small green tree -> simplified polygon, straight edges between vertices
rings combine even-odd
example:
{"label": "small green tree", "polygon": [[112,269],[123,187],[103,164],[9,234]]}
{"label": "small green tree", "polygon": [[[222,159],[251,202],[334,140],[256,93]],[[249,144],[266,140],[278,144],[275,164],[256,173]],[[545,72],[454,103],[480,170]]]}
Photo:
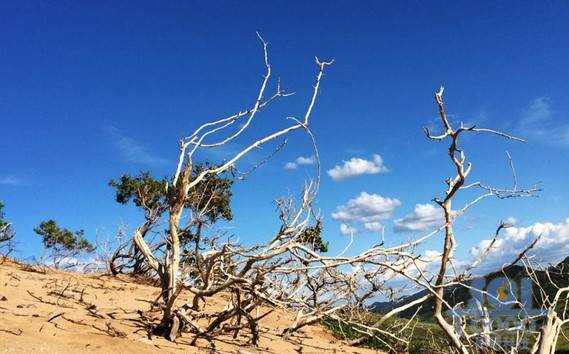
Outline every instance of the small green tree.
{"label": "small green tree", "polygon": [[51,219],[46,221],[41,222],[38,227],[34,228],[35,233],[42,237],[44,248],[50,252],[50,258],[53,258],[53,263],[56,268],[59,268],[61,261],[68,260],[72,257],[77,256],[83,252],[90,253],[94,251],[94,247],[84,238],[84,230],[79,230],[74,232],[66,228],[60,228],[57,224],[55,220]]}
{"label": "small green tree", "polygon": [[147,218],[151,217],[155,215],[159,216],[164,210],[164,206],[166,199],[166,187],[167,181],[165,178],[158,180],[151,176],[149,172],[143,172],[137,176],[123,175],[118,181],[112,180],[108,184],[116,190],[116,201],[121,204],[127,204],[131,199],[137,207],[142,207]]}
{"label": "small green tree", "polygon": [[316,251],[327,253],[328,251],[329,242],[323,240],[321,236],[322,232],[322,224],[320,220],[317,220],[315,225],[306,227],[302,232],[300,236],[300,241],[306,244],[311,246]]}
{"label": "small green tree", "polygon": [[0,249],[4,254],[5,258],[13,249],[12,240],[16,234],[12,227],[12,224],[8,221],[4,219],[5,215],[2,209],[4,208],[4,204],[0,200]]}
{"label": "small green tree", "polygon": [[[126,204],[131,201],[138,207],[142,207],[146,219],[156,220],[162,216],[168,205],[168,199],[175,198],[174,190],[167,191],[168,178],[157,179],[151,176],[149,172],[145,171],[136,176],[125,174],[117,181],[111,180],[108,185],[116,190],[116,201],[121,204]],[[195,213],[189,226],[195,226],[199,224],[212,224],[222,219],[227,221],[232,220],[233,216],[230,204],[232,194],[231,189],[233,182],[228,176],[210,174],[196,185],[186,203],[186,207]],[[211,168],[210,164],[206,162],[205,164],[197,164],[194,168],[192,173],[194,177],[200,174],[204,169]],[[190,233],[185,236],[192,236]]]}
{"label": "small green tree", "polygon": [[[233,217],[231,202],[233,180],[228,173],[220,175],[216,174],[208,174],[190,191],[184,207],[191,213],[189,220],[179,232],[183,261],[190,266],[200,262],[198,245],[202,239],[204,227],[212,225],[219,221],[230,221]],[[125,174],[117,180],[111,180],[108,185],[115,190],[115,198],[118,203],[125,204],[132,203],[143,210],[145,218],[145,223],[139,230],[143,238],[168,209],[169,203],[174,201],[178,194],[166,177],[157,180],[147,170],[135,176]],[[120,244],[111,258],[109,267],[113,276],[126,269],[135,274],[145,274],[149,269],[140,251],[134,245]],[[301,241],[316,251],[328,252],[328,243],[322,239],[322,225],[320,221],[316,225],[308,227],[302,232]],[[217,167],[208,162],[197,164],[193,167],[191,179],[196,178],[205,170]],[[168,245],[163,242],[153,245],[155,249],[167,250]]]}
{"label": "small green tree", "polygon": [[[218,221],[223,220],[227,221],[232,220],[233,214],[230,205],[232,195],[231,190],[233,181],[228,175],[215,175],[211,174],[199,182],[192,191],[186,202],[186,207],[192,214],[188,222],[180,232],[180,241],[184,251],[184,258],[188,264],[195,263],[196,252],[192,247],[196,240],[201,239],[203,230],[205,225],[211,225]],[[157,179],[151,176],[149,172],[145,171],[136,176],[125,174],[118,180],[111,180],[108,185],[116,190],[115,199],[119,204],[127,204],[131,201],[144,212],[145,224],[140,230],[143,237],[150,231],[152,226],[159,220],[168,208],[169,201],[175,198],[178,193],[174,193],[174,189],[168,190],[168,178]],[[119,272],[124,268],[129,268],[134,274],[144,274],[148,269],[138,249],[120,245],[111,260],[110,268],[113,275]],[[194,165],[192,175],[196,176],[212,166],[208,162]],[[154,247],[167,250],[168,245],[162,242]],[[122,264],[117,263],[122,260]]]}

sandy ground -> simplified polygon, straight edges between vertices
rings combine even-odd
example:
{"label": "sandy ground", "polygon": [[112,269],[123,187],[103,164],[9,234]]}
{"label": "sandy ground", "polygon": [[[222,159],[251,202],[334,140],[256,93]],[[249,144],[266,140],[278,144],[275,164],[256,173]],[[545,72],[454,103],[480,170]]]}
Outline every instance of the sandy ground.
{"label": "sandy ground", "polygon": [[[286,341],[277,334],[292,321],[292,315],[282,312],[274,312],[260,322],[261,338],[257,347],[247,344],[248,338],[246,331],[236,339],[229,336],[215,341],[215,352],[205,340],[199,340],[197,346],[190,346],[191,334],[185,334],[174,343],[158,337],[149,338],[146,330],[150,304],[159,294],[158,289],[126,276],[115,278],[99,275],[85,275],[49,270],[44,273],[38,268],[12,262],[6,262],[0,266],[0,353],[155,353],[159,352],[180,353],[302,353],[378,353],[372,350],[343,346],[320,326],[310,326]],[[213,306],[222,306],[221,298]],[[139,310],[145,311],[142,316]]]}

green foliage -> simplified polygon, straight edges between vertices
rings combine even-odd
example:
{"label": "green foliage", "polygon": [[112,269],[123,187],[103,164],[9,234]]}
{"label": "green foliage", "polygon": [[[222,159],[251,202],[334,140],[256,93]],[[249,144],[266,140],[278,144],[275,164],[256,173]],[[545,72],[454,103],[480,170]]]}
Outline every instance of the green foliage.
{"label": "green foliage", "polygon": [[[191,211],[191,215],[200,217],[185,225],[184,229],[179,230],[180,241],[183,247],[187,247],[201,235],[203,224],[212,224],[220,220],[231,220],[233,216],[230,204],[232,194],[231,189],[233,181],[221,175],[209,174],[190,190],[185,202],[185,207]],[[116,202],[126,204],[132,200],[135,205],[143,209],[148,222],[154,224],[178,197],[177,190],[167,178],[157,179],[151,176],[149,172],[141,172],[138,176],[124,175],[117,181],[111,180],[108,185],[116,190]],[[194,165],[190,179],[193,179],[206,169],[213,168],[209,163]],[[140,268],[143,259],[138,256],[135,250],[135,264],[133,271]],[[185,252],[184,258],[189,264],[194,260],[191,253]]]}
{"label": "green foliage", "polygon": [[4,204],[0,201],[0,242],[5,242],[10,240],[15,236],[15,232],[8,221],[4,219],[5,215],[2,209],[4,208]]}
{"label": "green foliage", "polygon": [[5,220],[4,221],[5,214],[2,209],[4,208],[4,205],[2,201],[0,201],[0,228],[1,228],[9,223]]}
{"label": "green foliage", "polygon": [[[231,197],[232,197],[231,189],[233,182],[231,179],[215,174],[208,174],[204,179],[193,188],[190,192],[187,203],[187,207],[194,211],[205,210],[204,215],[209,223],[214,223],[220,219],[227,220],[232,220],[233,216],[230,206]],[[215,167],[206,162],[205,164],[197,164],[192,171],[192,179],[194,178],[206,169]]]}
{"label": "green foliage", "polygon": [[61,228],[56,224],[55,220],[42,221],[39,226],[34,228],[34,232],[43,237],[43,243],[45,248],[61,251],[84,251],[91,252],[95,249],[88,241],[83,238],[84,234],[84,230],[80,230],[73,232],[65,228]]}
{"label": "green foliage", "polygon": [[[448,344],[443,331],[436,323],[419,321],[406,327],[408,320],[394,317],[383,323],[379,328],[384,331],[390,333],[397,334],[398,337],[407,339],[409,343],[407,345],[388,336],[379,334],[378,337],[371,338],[362,342],[361,346],[392,353],[429,354],[441,354],[450,353]],[[350,340],[358,338],[362,335],[360,331],[356,330],[352,324],[340,323],[334,320],[326,320],[322,323],[337,338]],[[380,315],[369,313],[363,322],[369,326],[380,319]],[[402,334],[400,331],[405,327]]]}
{"label": "green foliage", "polygon": [[[139,176],[123,175],[119,181],[111,180],[108,185],[116,190],[116,201],[122,204],[126,204],[132,200],[137,207],[143,207],[146,212],[153,211],[160,214],[166,210],[169,202],[168,185],[168,178],[163,178],[159,180],[151,176],[149,172],[142,172]],[[208,174],[204,179],[191,189],[186,201],[186,207],[195,212],[202,212],[204,223],[214,223],[221,219],[226,220],[231,220],[233,216],[230,206],[232,180],[216,174]],[[192,172],[192,179],[204,170],[212,167],[209,163],[195,165]],[[175,196],[174,191],[170,184],[171,195]]]}
{"label": "green foliage", "polygon": [[301,233],[300,238],[301,242],[308,245],[312,246],[315,251],[324,252],[328,252],[328,248],[329,242],[324,242],[321,236],[322,232],[322,223],[318,220],[315,226],[308,227]]}
{"label": "green foliage", "polygon": [[[449,346],[446,340],[446,336],[439,325],[430,321],[422,320],[411,326],[413,328],[408,347],[404,348],[399,344],[394,343],[391,339],[386,336],[382,336],[381,340],[374,338],[364,341],[360,346],[391,352],[396,349],[402,352],[413,354],[439,354],[450,353]],[[334,336],[340,339],[354,339],[359,337],[361,333],[355,330],[352,325],[346,324],[340,324],[336,321],[330,320],[324,320],[323,324]],[[561,330],[563,332],[560,336],[557,344],[556,353],[569,353],[569,329],[564,325]],[[407,321],[400,318],[393,318],[386,321],[380,328],[389,331],[399,321]],[[379,319],[382,315],[370,314],[367,323],[372,323]],[[390,344],[391,348],[385,344]],[[520,352],[525,354],[525,351]]]}
{"label": "green foliage", "polygon": [[161,207],[166,202],[166,191],[167,179],[158,180],[154,178],[147,172],[143,172],[138,176],[133,177],[129,175],[123,175],[119,181],[111,180],[108,185],[116,189],[116,202],[126,205],[131,199],[137,207],[143,207],[150,210]]}

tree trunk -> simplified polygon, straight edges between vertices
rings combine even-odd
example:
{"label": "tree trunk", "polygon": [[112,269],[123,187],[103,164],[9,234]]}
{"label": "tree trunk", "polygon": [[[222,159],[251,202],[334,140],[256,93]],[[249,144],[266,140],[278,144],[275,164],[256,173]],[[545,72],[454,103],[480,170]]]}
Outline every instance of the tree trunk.
{"label": "tree trunk", "polygon": [[542,354],[554,354],[555,352],[557,340],[559,336],[562,323],[563,322],[559,319],[555,310],[551,310],[541,328],[536,346],[534,348],[533,353]]}

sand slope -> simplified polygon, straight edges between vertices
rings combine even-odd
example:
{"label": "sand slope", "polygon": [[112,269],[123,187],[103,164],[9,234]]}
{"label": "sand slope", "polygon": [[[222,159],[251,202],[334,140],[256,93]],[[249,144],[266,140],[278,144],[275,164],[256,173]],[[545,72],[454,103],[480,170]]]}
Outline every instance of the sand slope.
{"label": "sand slope", "polygon": [[[114,278],[108,276],[75,274],[50,270],[44,274],[27,265],[7,261],[0,266],[0,353],[155,353],[159,352],[176,353],[197,353],[212,352],[206,340],[200,340],[197,347],[188,345],[192,337],[186,333],[174,343],[158,337],[149,338],[147,331],[150,303],[160,294],[158,289],[126,276]],[[283,312],[274,312],[261,321],[261,338],[259,346],[255,347],[247,344],[248,338],[245,331],[235,340],[231,337],[221,338],[215,342],[215,353],[376,353],[375,351],[344,346],[318,326],[311,326],[286,341],[276,334],[292,321],[291,315]],[[212,306],[222,306],[222,298],[218,301]]]}

